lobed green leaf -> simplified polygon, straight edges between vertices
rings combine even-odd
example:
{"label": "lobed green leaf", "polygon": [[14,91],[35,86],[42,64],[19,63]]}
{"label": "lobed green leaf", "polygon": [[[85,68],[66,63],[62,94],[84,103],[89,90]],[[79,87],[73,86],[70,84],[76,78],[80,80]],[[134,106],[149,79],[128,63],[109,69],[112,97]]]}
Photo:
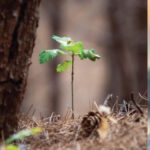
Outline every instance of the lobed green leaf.
{"label": "lobed green leaf", "polygon": [[60,48],[64,50],[69,51],[75,54],[76,56],[78,54],[84,49],[83,44],[82,42],[76,42],[74,43],[73,41],[72,43],[65,45],[61,45]]}
{"label": "lobed green leaf", "polygon": [[78,54],[81,60],[82,59],[83,60],[84,59],[88,59],[92,61],[95,61],[96,59],[100,59],[100,56],[97,54],[95,54],[95,50],[91,49],[92,50],[83,50],[79,53],[81,54]]}
{"label": "lobed green leaf", "polygon": [[6,140],[6,144],[10,144],[16,140],[19,140],[29,136],[37,134],[42,132],[42,129],[38,127],[37,127],[30,129],[26,129],[19,132],[13,135],[9,138]]}
{"label": "lobed green leaf", "polygon": [[55,50],[43,50],[42,53],[41,51],[39,56],[40,58],[39,62],[40,60],[40,64],[42,64],[49,61],[59,55],[62,54],[62,55],[66,53],[65,52],[61,50],[57,49],[53,49]]}
{"label": "lobed green leaf", "polygon": [[72,39],[69,37],[61,37],[54,35],[53,34],[52,39],[63,45],[67,45],[68,43],[72,42]]}
{"label": "lobed green leaf", "polygon": [[69,67],[72,63],[73,62],[69,60],[65,60],[63,63],[59,64],[58,63],[57,69],[56,67],[57,72],[62,72],[66,70],[68,70]]}

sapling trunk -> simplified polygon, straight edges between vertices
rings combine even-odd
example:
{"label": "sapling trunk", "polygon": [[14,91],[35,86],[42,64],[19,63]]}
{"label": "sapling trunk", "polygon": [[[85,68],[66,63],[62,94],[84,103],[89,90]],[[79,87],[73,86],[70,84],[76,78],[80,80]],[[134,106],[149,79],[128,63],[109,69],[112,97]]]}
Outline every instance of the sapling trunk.
{"label": "sapling trunk", "polygon": [[72,117],[74,120],[74,54],[72,54],[72,67],[71,80],[71,87],[72,101]]}

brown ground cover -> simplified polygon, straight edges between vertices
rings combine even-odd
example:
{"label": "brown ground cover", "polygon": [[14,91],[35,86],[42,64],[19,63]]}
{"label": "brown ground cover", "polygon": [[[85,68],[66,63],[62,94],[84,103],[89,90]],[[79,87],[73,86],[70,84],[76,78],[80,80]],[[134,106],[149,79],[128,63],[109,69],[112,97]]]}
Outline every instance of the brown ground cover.
{"label": "brown ground cover", "polygon": [[110,127],[109,132],[107,138],[103,139],[100,138],[94,134],[91,134],[89,137],[85,138],[81,137],[79,133],[81,126],[82,116],[78,117],[79,118],[71,119],[70,117],[62,118],[61,119],[57,116],[54,115],[48,118],[38,120],[32,119],[32,120],[23,116],[20,117],[19,126],[19,130],[32,127],[39,126],[43,128],[43,133],[25,139],[21,141],[18,142],[23,144],[21,146],[25,147],[30,150],[57,150],[55,149],[62,150],[70,149],[81,150],[136,150],[146,150],[147,148],[147,108],[142,108],[143,114],[143,115],[136,109],[131,109],[133,110],[127,112],[123,115],[120,115],[120,113],[113,113],[112,116],[119,121],[115,124],[114,124],[110,122]]}

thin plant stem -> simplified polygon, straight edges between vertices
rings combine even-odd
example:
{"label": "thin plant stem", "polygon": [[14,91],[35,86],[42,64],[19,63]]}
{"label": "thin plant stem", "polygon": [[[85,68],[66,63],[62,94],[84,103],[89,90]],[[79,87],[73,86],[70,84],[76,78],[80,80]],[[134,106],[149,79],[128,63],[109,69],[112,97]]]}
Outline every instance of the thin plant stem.
{"label": "thin plant stem", "polygon": [[74,120],[74,54],[72,54],[72,67],[71,80],[71,87],[72,101],[72,117]]}

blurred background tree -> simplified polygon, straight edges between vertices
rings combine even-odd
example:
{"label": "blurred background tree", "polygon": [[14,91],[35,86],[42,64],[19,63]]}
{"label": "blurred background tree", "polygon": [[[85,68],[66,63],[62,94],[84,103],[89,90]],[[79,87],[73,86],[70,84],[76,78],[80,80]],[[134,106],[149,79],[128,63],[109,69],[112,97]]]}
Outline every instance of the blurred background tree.
{"label": "blurred background tree", "polygon": [[147,87],[147,1],[139,1],[141,0],[135,1],[136,0],[130,1],[131,0],[124,1],[114,0],[112,4],[109,0],[107,0],[107,8],[108,20],[110,24],[110,39],[107,40],[106,43],[110,64],[110,71],[111,69],[110,75],[111,75],[109,84],[109,88],[108,93],[113,93],[120,96],[121,99],[128,99],[132,90],[136,93],[146,91]]}
{"label": "blurred background tree", "polygon": [[[59,35],[61,34],[62,27],[62,23],[63,19],[62,20],[63,13],[62,8],[64,1],[62,0],[46,0],[43,2],[44,8],[45,8],[48,19],[49,29],[49,35]],[[51,113],[52,112],[58,113],[59,111],[59,107],[60,97],[58,93],[60,92],[60,87],[59,89],[60,84],[59,79],[59,75],[56,71],[55,69],[57,66],[59,62],[60,61],[56,58],[49,66],[50,76],[51,74],[51,79],[49,83],[53,85],[53,87],[50,92],[49,97],[51,100],[48,105],[49,105],[49,109]],[[58,44],[50,38],[52,37],[50,36],[48,37],[51,39],[48,39],[53,41],[51,41],[52,43],[48,45],[51,47],[58,47]]]}

